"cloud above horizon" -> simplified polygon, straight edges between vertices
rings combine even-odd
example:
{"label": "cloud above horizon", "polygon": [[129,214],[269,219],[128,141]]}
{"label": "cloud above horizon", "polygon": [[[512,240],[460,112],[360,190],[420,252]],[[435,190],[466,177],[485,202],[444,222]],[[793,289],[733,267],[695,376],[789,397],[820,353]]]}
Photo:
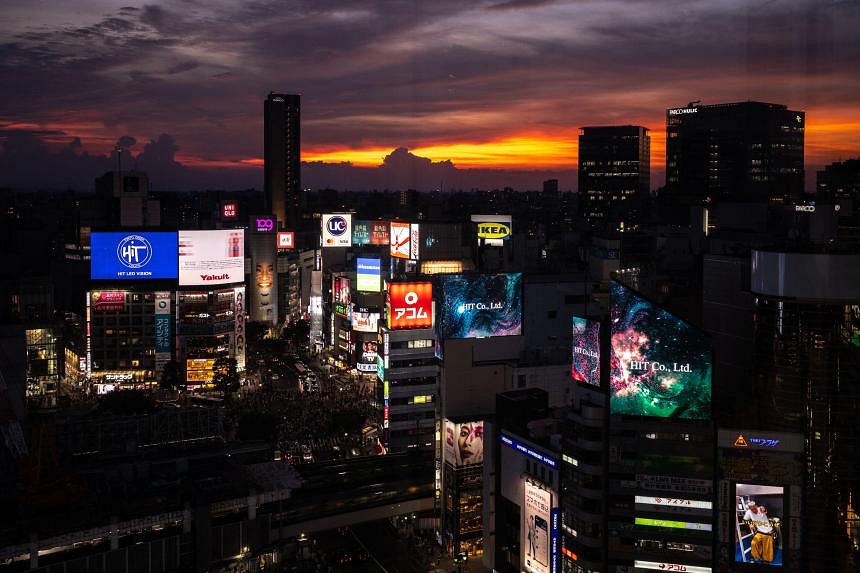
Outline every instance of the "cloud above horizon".
{"label": "cloud above horizon", "polygon": [[[711,103],[752,99],[782,103],[807,111],[807,171],[828,162],[860,155],[860,37],[856,33],[860,4],[852,2],[779,1],[755,5],[737,0],[719,2],[663,0],[659,2],[510,0],[435,3],[368,1],[356,3],[263,0],[256,3],[163,1],[119,7],[107,0],[81,0],[73,8],[14,0],[0,6],[0,73],[15,80],[1,85],[0,138],[6,156],[29,145],[43,145],[47,153],[79,158],[75,170],[107,157],[122,135],[145,142],[157,134],[169,134],[177,149],[152,164],[165,178],[189,184],[205,168],[231,185],[254,186],[261,176],[254,165],[262,155],[262,101],[269,90],[302,94],[303,157],[331,162],[352,161],[354,168],[381,165],[389,150],[404,147],[437,163],[450,159],[458,168],[570,170],[576,167],[576,138],[581,125],[642,124],[652,129],[652,162],[658,172],[663,160],[665,109],[695,100]],[[156,136],[151,153],[168,149]]]}

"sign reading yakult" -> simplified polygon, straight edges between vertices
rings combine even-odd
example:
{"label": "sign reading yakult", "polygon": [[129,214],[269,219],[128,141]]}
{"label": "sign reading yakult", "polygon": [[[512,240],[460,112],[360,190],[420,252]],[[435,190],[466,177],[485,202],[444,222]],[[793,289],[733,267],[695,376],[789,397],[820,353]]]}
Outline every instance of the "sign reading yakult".
{"label": "sign reading yakult", "polygon": [[322,247],[348,247],[352,245],[352,223],[351,214],[324,214],[321,219],[322,235]]}

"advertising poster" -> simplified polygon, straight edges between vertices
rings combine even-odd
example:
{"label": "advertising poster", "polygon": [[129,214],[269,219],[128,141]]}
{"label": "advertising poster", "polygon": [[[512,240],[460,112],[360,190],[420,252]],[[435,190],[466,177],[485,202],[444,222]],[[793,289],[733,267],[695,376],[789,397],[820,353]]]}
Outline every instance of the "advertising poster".
{"label": "advertising poster", "polygon": [[610,288],[611,308],[610,407],[613,414],[695,419],[709,419],[711,410],[711,379],[712,365],[710,340],[707,334],[645,299],[617,281],[613,281]]}
{"label": "advertising poster", "polygon": [[352,230],[352,244],[361,246],[370,244],[370,222],[366,221],[353,221]]}
{"label": "advertising poster", "polygon": [[532,480],[527,478],[524,483],[524,503],[522,511],[523,521],[521,532],[522,537],[521,542],[524,570],[530,573],[550,573],[550,514],[552,506],[552,494]]}
{"label": "advertising poster", "polygon": [[186,378],[188,385],[195,385],[208,384],[212,382],[214,378],[214,371],[215,359],[202,359],[196,358],[194,359],[187,359],[186,364]]}
{"label": "advertising poster", "polygon": [[351,282],[349,278],[345,277],[333,277],[332,293],[332,297],[335,313],[344,317],[349,318],[350,313],[351,295]]}
{"label": "advertising poster", "polygon": [[376,258],[356,258],[357,290],[363,292],[379,292],[381,288],[381,266],[380,259]]}
{"label": "advertising poster", "polygon": [[405,259],[409,259],[412,253],[411,244],[411,227],[409,223],[405,223],[392,221],[390,224],[390,253],[391,257]]}
{"label": "advertising poster", "polygon": [[370,339],[360,340],[356,343],[357,352],[356,367],[360,372],[369,373],[377,373],[378,341]]}
{"label": "advertising poster", "polygon": [[522,334],[522,274],[517,273],[509,274],[477,275],[444,275],[439,278],[442,302],[439,312],[440,331],[442,339],[477,338],[518,335]]}
{"label": "advertising poster", "polygon": [[125,312],[126,291],[91,291],[91,306],[92,312]]}
{"label": "advertising poster", "polygon": [[186,286],[215,285],[244,282],[244,229],[239,229],[228,230],[178,231],[179,285]]}
{"label": "advertising poster", "polygon": [[237,370],[241,372],[245,370],[245,351],[246,345],[245,322],[245,287],[239,287],[234,289],[234,301],[235,335],[234,340],[235,342],[234,355],[237,362]]}
{"label": "advertising poster", "polygon": [[372,332],[374,333],[378,331],[379,312],[368,312],[367,309],[362,309],[356,310],[354,307],[351,317],[353,331],[364,332]]}
{"label": "advertising poster", "polygon": [[419,260],[420,234],[420,226],[417,224],[411,224],[410,227],[411,231],[410,240],[410,260]]}
{"label": "advertising poster", "polygon": [[138,232],[128,233],[106,232],[94,232],[90,234],[91,246],[91,278],[95,280],[102,279],[110,280],[119,279],[177,279],[178,264],[177,253],[177,232]]}
{"label": "advertising poster", "polygon": [[370,223],[370,245],[389,246],[390,244],[390,240],[389,223],[386,221],[374,221]]}
{"label": "advertising poster", "polygon": [[249,308],[249,314],[252,321],[274,324],[277,320],[278,316],[277,304],[278,298],[276,264],[275,234],[257,234],[249,236],[252,262],[251,287],[251,304]]}
{"label": "advertising poster", "polygon": [[154,292],[155,312],[155,369],[158,376],[162,372],[166,363],[170,361],[173,342],[171,327],[172,323],[171,316],[171,294],[168,292]]}
{"label": "advertising poster", "polygon": [[321,216],[322,238],[322,247],[349,247],[352,243],[352,218],[351,214],[325,214]]}
{"label": "advertising poster", "polygon": [[484,423],[481,421],[457,423],[445,420],[445,446],[444,459],[453,465],[460,466],[483,463],[483,435]]}
{"label": "advertising poster", "polygon": [[596,386],[600,386],[600,323],[575,316],[572,319],[572,359],[571,376],[574,381],[586,383]]}
{"label": "advertising poster", "polygon": [[432,284],[428,282],[420,283],[389,283],[388,329],[396,329],[428,328],[433,326],[433,315]]}
{"label": "advertising poster", "polygon": [[735,562],[752,563],[782,567],[783,561],[784,488],[779,486],[745,484],[737,483],[735,492],[736,507]]}

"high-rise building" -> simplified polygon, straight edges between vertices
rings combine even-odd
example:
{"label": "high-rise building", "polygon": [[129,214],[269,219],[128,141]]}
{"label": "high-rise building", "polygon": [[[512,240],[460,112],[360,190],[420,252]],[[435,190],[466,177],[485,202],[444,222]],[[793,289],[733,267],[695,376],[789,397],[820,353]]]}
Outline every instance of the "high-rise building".
{"label": "high-rise building", "polygon": [[635,226],[639,219],[642,198],[648,195],[650,184],[650,138],[645,127],[627,125],[619,126],[583,127],[579,140],[579,164],[578,179],[582,213],[593,227],[613,231]]}
{"label": "high-rise building", "polygon": [[284,94],[271,92],[264,103],[264,184],[267,210],[275,215],[280,223],[291,229],[295,228],[300,217],[301,194],[300,123],[300,95]]}
{"label": "high-rise building", "polygon": [[699,200],[721,200],[728,199],[753,202],[767,201],[782,204],[800,196],[804,190],[804,140],[805,112],[788,109],[785,105],[750,101],[727,104],[698,105],[694,102],[685,107],[666,109],[666,191],[677,196],[686,196]]}
{"label": "high-rise building", "polygon": [[851,200],[852,215],[860,215],[860,157],[842,162],[836,162],[826,166],[823,171],[817,171],[817,192],[820,199],[833,202],[839,202],[846,199]]}

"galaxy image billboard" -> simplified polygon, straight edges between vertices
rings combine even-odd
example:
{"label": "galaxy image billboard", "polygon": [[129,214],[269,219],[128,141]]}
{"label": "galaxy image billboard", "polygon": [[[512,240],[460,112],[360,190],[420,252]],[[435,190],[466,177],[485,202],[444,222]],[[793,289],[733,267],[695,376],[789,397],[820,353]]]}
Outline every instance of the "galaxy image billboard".
{"label": "galaxy image billboard", "polygon": [[641,296],[617,281],[613,281],[610,288],[611,307],[610,405],[611,413],[670,418],[709,419],[711,410],[711,386],[712,368],[711,341],[707,334]]}
{"label": "galaxy image billboard", "polygon": [[439,276],[441,302],[439,315],[441,338],[448,339],[477,338],[520,335],[522,331],[522,274],[518,273],[503,274],[471,275],[460,274]]}
{"label": "galaxy image billboard", "polygon": [[575,381],[600,386],[600,323],[575,316],[572,319],[572,351],[571,378]]}

